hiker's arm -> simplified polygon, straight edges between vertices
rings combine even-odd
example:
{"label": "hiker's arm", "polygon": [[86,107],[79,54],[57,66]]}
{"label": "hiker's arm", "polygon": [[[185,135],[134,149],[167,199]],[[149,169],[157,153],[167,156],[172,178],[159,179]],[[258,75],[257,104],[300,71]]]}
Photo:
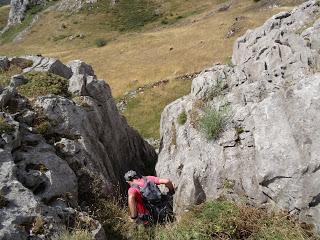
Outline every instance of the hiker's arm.
{"label": "hiker's arm", "polygon": [[169,190],[170,192],[174,192],[174,185],[171,181],[170,179],[161,179],[160,177],[159,182],[160,184],[164,184]]}
{"label": "hiker's arm", "polygon": [[129,194],[128,199],[128,203],[130,214],[131,219],[135,219],[137,216],[136,202],[135,195],[133,194]]}

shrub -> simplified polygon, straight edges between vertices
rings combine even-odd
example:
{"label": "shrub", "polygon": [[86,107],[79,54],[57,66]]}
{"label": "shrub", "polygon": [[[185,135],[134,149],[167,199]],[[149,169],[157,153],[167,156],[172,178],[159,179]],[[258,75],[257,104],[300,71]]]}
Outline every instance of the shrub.
{"label": "shrub", "polygon": [[71,95],[68,91],[68,80],[52,73],[44,72],[30,72],[24,75],[25,77],[28,81],[26,84],[19,87],[18,88],[19,93],[29,98],[37,98],[35,97],[51,94],[60,95],[65,97],[69,97]]}
{"label": "shrub", "polygon": [[180,113],[178,117],[178,122],[180,125],[184,125],[186,123],[187,119],[187,113],[184,111]]}
{"label": "shrub", "polygon": [[95,41],[95,45],[98,47],[102,47],[106,45],[107,43],[108,42],[104,39],[96,39]]}
{"label": "shrub", "polygon": [[0,117],[0,134],[9,133],[13,132],[14,131],[14,127],[8,124],[3,117]]}
{"label": "shrub", "polygon": [[227,117],[227,110],[220,110],[218,111],[214,109],[207,109],[205,112],[204,116],[201,117],[199,121],[200,127],[200,128],[205,134],[208,139],[213,139],[217,138],[225,126]]}

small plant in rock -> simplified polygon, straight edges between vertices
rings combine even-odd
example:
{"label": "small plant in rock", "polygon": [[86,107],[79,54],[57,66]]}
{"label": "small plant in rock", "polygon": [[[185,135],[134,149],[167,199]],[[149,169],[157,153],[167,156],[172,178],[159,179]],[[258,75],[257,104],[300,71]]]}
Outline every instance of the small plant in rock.
{"label": "small plant in rock", "polygon": [[43,217],[41,216],[37,216],[34,221],[32,225],[32,233],[37,235],[39,234],[43,234],[44,232],[45,221]]}
{"label": "small plant in rock", "polygon": [[187,119],[187,115],[186,111],[184,111],[180,113],[178,117],[178,122],[180,125],[184,125],[186,123]]}
{"label": "small plant in rock", "polygon": [[106,45],[107,45],[107,40],[103,39],[96,39],[95,41],[95,45],[98,47],[102,47]]}
{"label": "small plant in rock", "polygon": [[18,88],[19,93],[29,98],[37,98],[35,97],[51,94],[60,95],[65,97],[69,97],[71,95],[68,91],[68,80],[52,73],[44,72],[30,72],[26,74],[25,73],[25,77],[28,81],[26,84],[19,87]]}
{"label": "small plant in rock", "polygon": [[42,134],[42,135],[47,133],[51,126],[49,122],[50,121],[46,121],[42,122],[36,125],[35,128],[35,129],[38,134]]}
{"label": "small plant in rock", "polygon": [[232,62],[232,57],[230,56],[228,56],[225,61],[225,64],[230,67],[234,67],[234,64]]}
{"label": "small plant in rock", "polygon": [[8,134],[14,131],[14,127],[11,125],[9,125],[3,117],[0,117],[0,134],[8,133]]}
{"label": "small plant in rock", "polygon": [[200,126],[200,129],[204,132],[206,136],[209,140],[217,138],[224,128],[225,127],[228,113],[228,110],[224,109],[223,110],[207,109],[204,114],[201,118],[199,122]]}

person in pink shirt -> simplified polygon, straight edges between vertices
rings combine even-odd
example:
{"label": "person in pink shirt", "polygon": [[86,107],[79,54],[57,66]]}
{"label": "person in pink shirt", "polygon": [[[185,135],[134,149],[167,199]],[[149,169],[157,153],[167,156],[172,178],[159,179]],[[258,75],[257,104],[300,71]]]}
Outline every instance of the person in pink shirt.
{"label": "person in pink shirt", "polygon": [[[124,177],[126,181],[130,186],[128,190],[128,202],[130,217],[134,222],[148,224],[151,220],[151,215],[150,210],[145,204],[141,190],[145,185],[146,181],[154,183],[155,185],[159,185],[164,184],[169,190],[168,194],[171,196],[174,192],[174,185],[169,179],[161,178],[153,176],[148,176],[144,177],[132,170],[131,170],[126,173]],[[164,202],[164,197],[163,200]]]}

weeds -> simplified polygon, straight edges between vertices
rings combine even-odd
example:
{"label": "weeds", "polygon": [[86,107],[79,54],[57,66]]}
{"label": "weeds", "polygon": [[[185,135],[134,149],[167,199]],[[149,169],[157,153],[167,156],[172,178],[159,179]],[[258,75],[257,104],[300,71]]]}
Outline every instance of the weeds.
{"label": "weeds", "polygon": [[210,140],[212,139],[216,139],[225,127],[228,114],[228,110],[224,109],[223,110],[207,109],[205,112],[204,116],[201,117],[199,121],[199,125],[201,130],[205,133],[206,137]]}

